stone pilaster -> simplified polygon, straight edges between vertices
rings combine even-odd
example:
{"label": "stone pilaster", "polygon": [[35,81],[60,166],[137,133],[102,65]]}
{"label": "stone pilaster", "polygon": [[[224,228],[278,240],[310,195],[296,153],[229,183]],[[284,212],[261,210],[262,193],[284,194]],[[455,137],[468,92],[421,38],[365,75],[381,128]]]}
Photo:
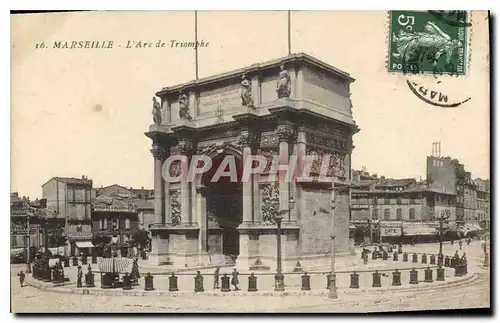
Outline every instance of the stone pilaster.
{"label": "stone pilaster", "polygon": [[294,83],[295,84],[294,89],[295,87],[295,94],[294,99],[304,99],[304,93],[303,89],[304,83],[304,76],[303,67],[298,67],[296,70],[296,79]]}
{"label": "stone pilaster", "polygon": [[[296,134],[294,130],[293,126],[287,124],[278,125],[276,132],[279,138],[279,164],[281,167],[289,164],[290,151],[290,143],[295,141]],[[280,210],[289,210],[289,204],[290,184],[289,180],[293,180],[293,177],[285,170],[279,170],[278,176],[279,184],[280,206]],[[284,217],[283,221],[289,221],[287,213]]]}
{"label": "stone pilaster", "polygon": [[254,103],[255,107],[256,106],[262,103],[261,100],[261,87],[260,76],[258,75],[254,75],[251,79],[252,92],[252,96]]}
{"label": "stone pilaster", "polygon": [[164,217],[163,219],[164,211],[163,207],[165,192],[164,181],[162,175],[162,165],[164,160],[166,156],[166,152],[164,148],[157,144],[153,144],[151,151],[153,155],[154,159],[154,187],[155,195],[154,206],[155,220],[155,224],[159,225],[164,223]]}
{"label": "stone pilaster", "polygon": [[178,150],[180,154],[187,157],[181,161],[181,184],[180,194],[181,210],[181,223],[186,225],[190,225],[193,223],[191,205],[191,200],[190,198],[191,194],[190,190],[191,184],[188,180],[189,163],[192,150],[192,142],[187,140],[181,140],[178,145]]}
{"label": "stone pilaster", "polygon": [[[243,225],[248,224],[253,222],[253,174],[250,174],[248,180],[244,180],[242,184],[242,195],[243,203],[242,207],[243,217]],[[251,147],[252,143],[252,134],[248,131],[242,131],[240,138],[240,142],[242,146],[242,154],[243,164],[246,168],[247,159],[251,157],[252,151]]]}

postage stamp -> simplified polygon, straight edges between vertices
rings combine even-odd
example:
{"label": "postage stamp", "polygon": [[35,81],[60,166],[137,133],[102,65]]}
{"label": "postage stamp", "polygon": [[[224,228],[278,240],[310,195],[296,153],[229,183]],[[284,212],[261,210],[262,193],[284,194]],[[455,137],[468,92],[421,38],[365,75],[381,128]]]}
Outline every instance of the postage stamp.
{"label": "postage stamp", "polygon": [[389,19],[388,68],[389,72],[413,74],[466,75],[467,69],[467,30],[470,25],[466,11],[398,11],[389,11]]}

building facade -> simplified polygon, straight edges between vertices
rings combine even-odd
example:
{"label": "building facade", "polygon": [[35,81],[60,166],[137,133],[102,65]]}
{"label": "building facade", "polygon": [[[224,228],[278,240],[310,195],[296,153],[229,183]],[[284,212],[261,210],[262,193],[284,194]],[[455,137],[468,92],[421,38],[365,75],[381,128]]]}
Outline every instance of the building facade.
{"label": "building facade", "polygon": [[454,221],[455,213],[455,195],[433,187],[429,187],[424,183],[419,183],[414,179],[388,179],[381,177],[376,179],[372,178],[352,182],[351,199],[351,223],[356,226],[355,237],[356,243],[368,243],[384,241],[396,241],[413,239],[422,240],[436,240],[437,216],[444,214],[450,216],[450,221]]}
{"label": "building facade", "polygon": [[91,242],[92,238],[91,207],[92,185],[92,180],[88,179],[83,175],[82,178],[54,177],[44,184],[42,186],[43,197],[47,200],[47,206],[48,212],[54,213],[56,217],[61,217],[65,219],[65,231],[67,238],[67,244],[66,254],[71,256],[83,253],[89,254],[93,246]]}
{"label": "building facade", "polygon": [[477,202],[476,215],[474,221],[482,228],[486,230],[490,230],[490,180],[476,179],[474,182],[476,186],[476,192],[477,196],[476,200]]}
{"label": "building facade", "polygon": [[470,173],[465,170],[465,166],[456,159],[449,157],[427,156],[427,182],[430,187],[439,186],[444,192],[456,195],[456,213],[455,222],[458,227],[462,226],[468,221],[472,221],[476,214],[477,203],[476,200],[476,188]]}
{"label": "building facade", "polygon": [[[349,86],[354,80],[346,73],[305,54],[295,54],[283,58],[223,74],[163,89],[156,93],[161,102],[155,102],[153,109],[154,123],[146,134],[152,141],[152,153],[154,158],[155,200],[155,223],[151,226],[152,240],[151,262],[159,264],[168,263],[178,266],[202,264],[235,260],[239,268],[251,268],[257,264],[273,268],[276,257],[276,216],[282,215],[282,248],[285,267],[304,258],[322,255],[330,249],[332,231],[336,231],[337,253],[347,252],[349,247],[349,189],[341,189],[349,183],[352,145],[352,136],[359,130],[353,120]],[[319,158],[312,164],[311,173],[317,178],[312,181],[296,178],[287,183],[284,176],[273,177],[270,170],[274,156],[278,156],[280,165],[287,165],[290,155],[298,156],[298,169],[304,169],[303,155],[314,155]],[[207,156],[212,162],[210,170],[193,181],[186,181],[193,155]],[[210,179],[228,155],[236,161],[237,181],[230,181],[223,177],[216,181]],[[245,180],[241,180],[244,161],[253,154],[266,157],[265,165]],[[327,174],[335,180],[336,194],[332,194],[333,179],[321,182],[317,179],[323,155],[331,155]],[[172,155],[185,156],[164,169],[178,181],[165,181],[162,172],[163,162]],[[333,229],[332,208],[335,199],[335,223]],[[297,202],[289,204],[291,196]]]}
{"label": "building facade", "polygon": [[107,236],[111,242],[119,249],[121,256],[125,257],[129,255],[130,246],[128,242],[132,237],[133,232],[140,228],[138,217],[138,213],[133,203],[131,198],[124,198],[118,195],[103,195],[99,194],[96,198],[92,200],[92,233],[94,238],[97,236]]}
{"label": "building facade", "polygon": [[[43,228],[44,224],[44,216],[45,200],[40,200],[31,201],[26,197],[19,197],[18,193],[15,192],[10,194],[10,241],[11,249],[17,249],[24,248],[28,245],[37,247],[37,249],[44,245],[44,232]],[[28,234],[28,224],[30,229]]]}

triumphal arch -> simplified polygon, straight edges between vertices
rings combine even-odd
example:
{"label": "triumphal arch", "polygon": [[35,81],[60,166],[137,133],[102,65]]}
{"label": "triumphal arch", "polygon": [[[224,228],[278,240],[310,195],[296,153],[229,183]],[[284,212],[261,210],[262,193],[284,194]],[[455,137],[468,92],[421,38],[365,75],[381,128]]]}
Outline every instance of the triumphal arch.
{"label": "triumphal arch", "polygon": [[[150,228],[152,236],[151,262],[155,264],[170,264],[179,267],[237,262],[236,267],[244,269],[274,269],[276,265],[277,235],[276,215],[281,215],[281,248],[284,269],[293,268],[298,262],[325,256],[331,249],[331,236],[336,236],[336,253],[347,253],[349,246],[349,195],[348,184],[350,180],[352,137],[358,130],[352,116],[352,106],[350,98],[350,83],[355,80],[346,73],[307,54],[295,54],[275,60],[253,65],[227,73],[161,89],[153,100],[153,122],[146,134],[152,141],[152,154],[154,158],[155,220]],[[286,165],[291,155],[297,157],[296,170],[308,169],[310,177],[273,175],[273,162],[277,155],[279,166]],[[237,181],[223,176],[216,181],[210,180],[228,155],[236,161]],[[211,168],[189,181],[188,175],[193,157],[208,156],[212,162]],[[241,176],[247,159],[253,155],[264,156],[266,164],[244,181]],[[170,156],[185,156],[165,167],[165,162]],[[303,156],[314,156],[314,162],[306,167]],[[165,180],[165,172],[179,180]],[[318,175],[325,171],[327,175],[326,180]]]}

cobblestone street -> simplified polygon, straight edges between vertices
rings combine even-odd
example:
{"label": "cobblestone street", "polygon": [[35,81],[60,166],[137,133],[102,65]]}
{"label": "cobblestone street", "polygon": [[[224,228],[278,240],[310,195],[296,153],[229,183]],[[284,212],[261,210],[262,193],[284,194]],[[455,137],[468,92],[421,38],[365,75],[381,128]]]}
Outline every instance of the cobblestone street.
{"label": "cobblestone street", "polygon": [[[479,244],[475,242],[470,247],[463,247],[468,256],[470,271],[476,273],[477,279],[456,285],[442,286],[432,289],[417,289],[413,291],[406,290],[385,292],[372,291],[364,293],[352,293],[340,286],[343,292],[339,294],[339,300],[332,300],[322,296],[251,296],[247,297],[237,296],[218,297],[200,294],[196,295],[158,296],[154,297],[130,296],[103,296],[68,294],[39,290],[30,286],[20,288],[17,276],[18,271],[25,268],[21,265],[12,266],[11,274],[12,284],[12,312],[19,312],[180,312],[354,312],[458,308],[472,308],[489,307],[490,299],[489,272],[480,266],[482,259],[479,249]],[[432,252],[437,248],[437,244],[432,244],[406,248],[408,252]],[[448,244],[443,248],[446,254],[452,253],[457,246],[453,247]],[[211,286],[211,276],[206,283],[207,291]],[[321,284],[326,282],[323,278]]]}

